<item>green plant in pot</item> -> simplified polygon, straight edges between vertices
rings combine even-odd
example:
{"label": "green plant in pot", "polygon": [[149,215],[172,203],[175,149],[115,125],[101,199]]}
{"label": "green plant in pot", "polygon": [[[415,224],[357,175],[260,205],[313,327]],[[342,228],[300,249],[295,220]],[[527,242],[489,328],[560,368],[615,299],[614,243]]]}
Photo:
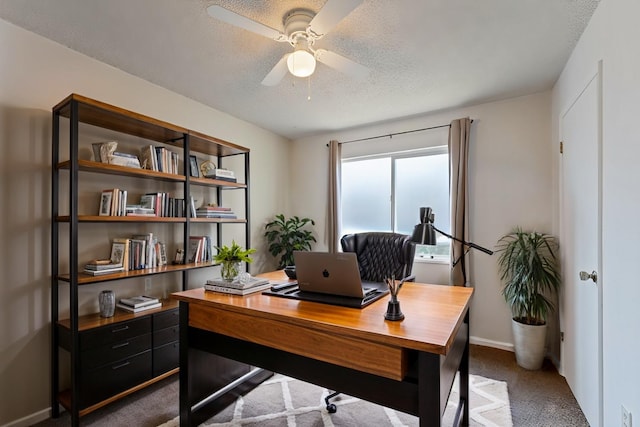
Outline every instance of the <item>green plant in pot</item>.
{"label": "green plant in pot", "polygon": [[524,231],[519,227],[498,240],[497,250],[500,254],[498,260],[500,276],[503,285],[502,293],[511,310],[516,358],[518,365],[526,369],[539,369],[543,364],[546,336],[546,324],[548,315],[554,308],[550,297],[556,295],[561,285],[557,253],[558,245],[555,237],[544,233]]}
{"label": "green plant in pot", "polygon": [[217,251],[214,261],[221,264],[221,277],[225,280],[231,282],[237,277],[240,272],[242,262],[252,263],[251,254],[256,252],[254,248],[244,249],[233,240],[231,247],[227,246],[216,247]]}
{"label": "green plant in pot", "polygon": [[265,231],[264,235],[267,240],[269,252],[276,258],[279,256],[278,267],[280,269],[294,265],[293,251],[298,251],[311,250],[311,242],[317,242],[311,230],[307,229],[309,225],[315,225],[314,219],[306,218],[301,218],[297,216],[287,218],[282,214],[277,214],[274,219],[265,225]]}

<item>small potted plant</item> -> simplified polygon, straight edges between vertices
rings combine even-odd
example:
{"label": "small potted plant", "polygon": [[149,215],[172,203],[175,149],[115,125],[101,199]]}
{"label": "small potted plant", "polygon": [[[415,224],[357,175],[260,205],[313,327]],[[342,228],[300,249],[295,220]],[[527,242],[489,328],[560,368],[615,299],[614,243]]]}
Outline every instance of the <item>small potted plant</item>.
{"label": "small potted plant", "polygon": [[[283,214],[277,214],[274,220],[265,225],[265,236],[267,240],[269,252],[275,257],[280,256],[278,263],[278,268],[283,269],[294,264],[293,251],[311,250],[311,242],[317,242],[311,230],[304,228],[308,225],[315,225],[314,219],[306,218],[302,218],[295,216],[287,219]],[[288,271],[287,274],[291,276]]]}
{"label": "small potted plant", "polygon": [[517,364],[526,369],[534,370],[541,368],[544,358],[547,316],[554,307],[549,297],[557,294],[561,283],[557,254],[558,246],[555,237],[541,232],[526,232],[517,227],[498,241],[500,279],[503,283],[502,293],[512,312],[512,324]]}
{"label": "small potted plant", "polygon": [[230,282],[234,280],[239,274],[242,262],[252,263],[251,254],[257,251],[255,249],[251,248],[245,250],[234,241],[232,241],[231,247],[228,246],[216,247],[217,251],[214,261],[221,264],[221,277],[225,280]]}

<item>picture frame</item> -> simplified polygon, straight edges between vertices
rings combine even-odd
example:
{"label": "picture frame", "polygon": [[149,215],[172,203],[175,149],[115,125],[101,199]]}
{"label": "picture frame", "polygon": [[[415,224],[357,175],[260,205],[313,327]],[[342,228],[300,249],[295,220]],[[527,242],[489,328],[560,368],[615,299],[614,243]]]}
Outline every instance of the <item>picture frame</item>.
{"label": "picture frame", "polygon": [[113,195],[112,191],[110,189],[109,191],[105,191],[101,193],[99,212],[99,216],[111,216],[112,199]]}
{"label": "picture frame", "polygon": [[199,178],[200,177],[199,172],[196,156],[192,155],[189,156],[190,160],[190,176],[193,177]]}
{"label": "picture frame", "polygon": [[123,265],[124,261],[125,247],[125,243],[117,242],[113,242],[112,245],[110,259],[113,264],[118,264]]}

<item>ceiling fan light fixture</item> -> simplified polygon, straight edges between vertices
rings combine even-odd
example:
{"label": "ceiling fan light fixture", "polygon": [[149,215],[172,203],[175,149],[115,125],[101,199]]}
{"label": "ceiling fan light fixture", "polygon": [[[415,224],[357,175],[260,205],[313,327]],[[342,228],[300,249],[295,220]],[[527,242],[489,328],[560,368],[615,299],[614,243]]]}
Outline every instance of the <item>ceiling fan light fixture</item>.
{"label": "ceiling fan light fixture", "polygon": [[303,49],[299,49],[290,54],[287,59],[287,66],[290,73],[297,77],[308,77],[315,71],[316,63],[315,56],[308,51]]}

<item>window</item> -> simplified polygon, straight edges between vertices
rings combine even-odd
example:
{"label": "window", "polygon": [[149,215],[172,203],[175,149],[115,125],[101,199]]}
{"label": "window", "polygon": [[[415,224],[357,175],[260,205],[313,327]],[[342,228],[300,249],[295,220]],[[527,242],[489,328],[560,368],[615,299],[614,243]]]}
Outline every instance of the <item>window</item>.
{"label": "window", "polygon": [[[354,157],[342,160],[342,230],[343,234],[371,231],[393,232],[411,234],[415,225],[419,220],[419,207],[430,206],[436,214],[435,225],[444,232],[450,233],[449,216],[449,171],[447,146],[440,146],[427,149]],[[450,248],[449,239],[439,234],[436,246],[417,246],[416,257],[431,259],[448,259]]]}

